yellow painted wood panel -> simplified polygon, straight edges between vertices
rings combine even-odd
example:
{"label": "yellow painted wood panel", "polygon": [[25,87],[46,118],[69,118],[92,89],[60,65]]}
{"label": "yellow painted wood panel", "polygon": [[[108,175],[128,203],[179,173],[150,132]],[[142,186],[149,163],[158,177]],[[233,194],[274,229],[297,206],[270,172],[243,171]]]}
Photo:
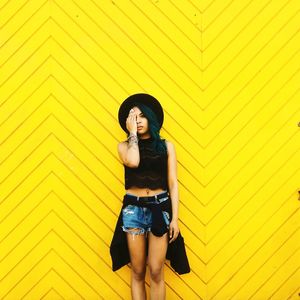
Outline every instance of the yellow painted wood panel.
{"label": "yellow painted wood panel", "polygon": [[[118,123],[117,114],[120,102],[132,93],[147,92],[156,96],[165,109],[165,122],[161,134],[176,145],[180,196],[180,225],[191,266],[191,273],[183,276],[175,275],[167,261],[165,273],[167,299],[239,300],[250,299],[299,299],[300,288],[299,177],[300,146],[299,137],[300,35],[299,31],[300,1],[246,1],[108,0],[44,0],[2,0],[0,4],[0,220],[0,299],[130,299],[130,267],[112,273],[109,247],[124,192],[123,169],[116,152],[117,143],[125,137]],[[147,291],[149,295],[149,277],[147,273]]]}

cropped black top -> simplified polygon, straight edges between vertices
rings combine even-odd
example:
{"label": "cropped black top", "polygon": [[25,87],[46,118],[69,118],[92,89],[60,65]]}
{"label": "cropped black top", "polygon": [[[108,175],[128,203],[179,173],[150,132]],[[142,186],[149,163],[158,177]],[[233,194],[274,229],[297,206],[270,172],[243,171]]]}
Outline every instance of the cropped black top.
{"label": "cropped black top", "polygon": [[157,154],[155,150],[151,145],[154,139],[150,138],[146,139],[141,139],[138,141],[140,157],[140,162],[138,168],[131,168],[124,165],[125,169],[125,189],[129,189],[130,187],[147,188],[154,190],[160,188],[167,190],[167,154]]}

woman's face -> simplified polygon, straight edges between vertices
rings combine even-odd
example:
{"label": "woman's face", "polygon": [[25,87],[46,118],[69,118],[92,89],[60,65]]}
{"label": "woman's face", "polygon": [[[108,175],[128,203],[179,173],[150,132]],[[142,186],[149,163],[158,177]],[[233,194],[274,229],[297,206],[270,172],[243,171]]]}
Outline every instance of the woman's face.
{"label": "woman's face", "polygon": [[142,111],[137,107],[133,107],[135,113],[137,118],[137,133],[138,135],[142,135],[148,133],[149,128],[148,126],[148,122],[147,118],[143,115]]}

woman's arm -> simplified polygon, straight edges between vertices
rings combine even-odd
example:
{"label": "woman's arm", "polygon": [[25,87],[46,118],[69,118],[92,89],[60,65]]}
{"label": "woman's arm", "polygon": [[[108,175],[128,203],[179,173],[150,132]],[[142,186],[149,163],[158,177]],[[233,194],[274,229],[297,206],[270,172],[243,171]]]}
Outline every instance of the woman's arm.
{"label": "woman's arm", "polygon": [[140,160],[139,149],[138,144],[138,140],[136,135],[130,135],[127,142],[122,142],[118,144],[118,153],[120,158],[124,165],[125,165],[131,168],[137,168],[139,164]]}
{"label": "woman's arm", "polygon": [[126,127],[129,132],[130,133],[128,137],[127,142],[122,142],[118,144],[118,153],[120,158],[124,165],[125,165],[132,168],[137,168],[139,164],[140,160],[137,132],[136,114],[133,109],[131,109],[128,116],[126,120]]}
{"label": "woman's arm", "polygon": [[170,243],[176,239],[178,235],[179,231],[178,224],[179,197],[178,185],[177,176],[177,162],[175,148],[173,144],[167,140],[166,145],[167,143],[168,155],[168,184],[172,205],[172,219],[170,225]]}

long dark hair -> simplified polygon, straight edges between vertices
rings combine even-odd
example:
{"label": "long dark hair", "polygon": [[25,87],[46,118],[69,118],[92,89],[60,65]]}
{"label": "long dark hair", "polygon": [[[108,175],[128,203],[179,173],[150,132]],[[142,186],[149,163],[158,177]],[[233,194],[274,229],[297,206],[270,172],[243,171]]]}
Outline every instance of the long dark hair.
{"label": "long dark hair", "polygon": [[153,140],[152,143],[153,149],[155,149],[158,154],[165,154],[167,153],[167,149],[165,141],[166,140],[162,140],[160,136],[160,130],[159,123],[155,114],[152,109],[145,105],[141,103],[138,103],[134,106],[137,106],[141,111],[148,121],[148,126],[150,135]]}

